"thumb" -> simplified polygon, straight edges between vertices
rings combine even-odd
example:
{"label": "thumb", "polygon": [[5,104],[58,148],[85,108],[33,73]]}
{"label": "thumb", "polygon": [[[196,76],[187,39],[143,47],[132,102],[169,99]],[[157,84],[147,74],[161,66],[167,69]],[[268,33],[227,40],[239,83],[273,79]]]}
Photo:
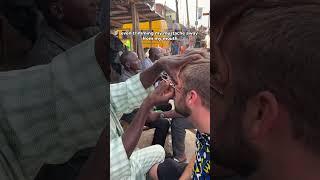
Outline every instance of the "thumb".
{"label": "thumb", "polygon": [[173,88],[169,86],[169,87],[163,95],[163,97],[164,97],[169,100],[169,99],[173,98],[174,94],[174,88]]}

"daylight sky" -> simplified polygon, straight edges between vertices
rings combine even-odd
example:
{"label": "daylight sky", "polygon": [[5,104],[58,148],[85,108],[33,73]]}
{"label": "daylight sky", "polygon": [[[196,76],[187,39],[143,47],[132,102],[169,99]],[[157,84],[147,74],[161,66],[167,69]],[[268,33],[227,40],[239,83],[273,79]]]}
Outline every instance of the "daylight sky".
{"label": "daylight sky", "polygon": [[[186,4],[186,0],[178,0],[179,14],[180,23],[184,25],[187,25],[187,21]],[[196,13],[196,0],[188,0],[189,12],[190,25],[193,26],[195,26]],[[198,7],[202,7],[204,8],[203,12],[206,13],[208,13],[210,9],[210,0],[198,0]],[[165,4],[169,7],[175,11],[176,9],[175,0],[156,0],[156,3],[160,3]],[[202,25],[208,27],[209,16],[203,16],[202,19],[198,20],[198,26]]]}

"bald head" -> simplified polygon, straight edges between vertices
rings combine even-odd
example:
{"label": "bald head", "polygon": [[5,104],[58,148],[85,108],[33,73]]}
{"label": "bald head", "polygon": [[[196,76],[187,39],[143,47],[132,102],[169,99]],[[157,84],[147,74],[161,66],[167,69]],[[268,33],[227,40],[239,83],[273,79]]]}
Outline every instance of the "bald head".
{"label": "bald head", "polygon": [[136,71],[140,70],[139,65],[139,60],[137,54],[134,52],[129,51],[125,52],[121,55],[120,60],[121,63],[126,70],[131,71],[138,72]]}
{"label": "bald head", "polygon": [[160,59],[160,58],[162,55],[162,53],[160,49],[158,48],[156,48],[152,47],[151,49],[150,47],[149,54],[149,59],[153,62],[154,62],[159,59]]}

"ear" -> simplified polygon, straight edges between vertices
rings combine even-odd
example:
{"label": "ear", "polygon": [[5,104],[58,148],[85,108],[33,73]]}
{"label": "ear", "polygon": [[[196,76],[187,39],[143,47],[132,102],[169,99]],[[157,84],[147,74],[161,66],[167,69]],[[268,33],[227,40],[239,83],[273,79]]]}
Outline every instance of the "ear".
{"label": "ear", "polygon": [[62,3],[57,2],[53,2],[49,4],[49,13],[54,17],[59,20],[61,20],[64,16],[63,8],[61,4]]}
{"label": "ear", "polygon": [[128,69],[129,68],[131,67],[129,62],[126,62],[125,65]]}
{"label": "ear", "polygon": [[277,121],[279,117],[279,109],[280,107],[275,95],[268,91],[264,91],[259,93],[255,96],[251,98],[247,102],[245,112],[243,117],[244,119],[243,124],[245,136],[251,141],[259,141],[265,138],[277,124]]}
{"label": "ear", "polygon": [[186,98],[186,104],[190,107],[198,105],[199,100],[199,96],[197,92],[193,90],[191,90],[191,91],[187,93]]}

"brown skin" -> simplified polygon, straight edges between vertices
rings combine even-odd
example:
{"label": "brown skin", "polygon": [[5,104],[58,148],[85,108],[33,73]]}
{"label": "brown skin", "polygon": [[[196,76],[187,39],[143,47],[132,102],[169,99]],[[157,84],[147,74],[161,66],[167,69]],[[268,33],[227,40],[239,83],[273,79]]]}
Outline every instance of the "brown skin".
{"label": "brown skin", "polygon": [[[236,55],[237,44],[233,41],[237,35],[236,31],[226,35],[223,45],[225,58],[222,58],[220,52],[215,51],[216,58],[218,66],[218,71],[221,71],[221,82],[226,78],[225,68],[229,64],[230,79],[227,85],[223,88],[224,96],[214,96],[211,112],[215,119],[214,123],[215,141],[215,162],[222,166],[236,170],[239,173],[250,175],[249,179],[270,180],[268,179],[278,180],[283,179],[308,180],[319,179],[320,175],[319,169],[320,165],[320,157],[305,148],[303,143],[294,138],[292,131],[292,127],[290,117],[286,106],[280,103],[276,97],[272,92],[266,90],[257,92],[242,103],[234,103],[234,100],[241,96],[237,90],[236,85],[237,79],[241,78],[241,72],[236,61],[232,61],[231,55]],[[242,167],[248,167],[243,170]]]}
{"label": "brown skin", "polygon": [[148,118],[148,116],[146,116],[151,110],[154,106],[161,104],[165,102],[168,102],[173,96],[174,95],[173,90],[170,86],[169,83],[162,81],[158,87],[144,100],[133,120],[133,121],[127,129],[122,136],[122,140],[128,157],[129,159],[139,140],[143,130],[143,128]]}
{"label": "brown skin", "polygon": [[83,41],[82,34],[83,29],[92,26],[96,25],[96,20],[98,9],[98,5],[99,5],[97,0],[59,0],[61,1],[54,2],[49,5],[49,12],[50,20],[49,24],[60,33],[76,42],[80,42]]}
{"label": "brown skin", "polygon": [[[166,92],[168,85],[161,84],[161,90],[158,89],[147,98],[142,105],[142,109],[135,118],[128,129],[123,136],[123,143],[128,156],[129,158],[132,153],[134,149],[141,134],[141,130],[147,120],[145,114],[149,112],[152,105],[165,101],[171,96],[170,92]],[[108,150],[106,145],[107,139],[107,135],[105,130],[101,135],[97,144],[95,152],[92,152],[88,160],[83,167],[79,175],[78,180],[83,180],[87,179],[94,180],[102,180],[107,179],[107,165],[106,160]],[[140,74],[140,78],[142,85],[146,88],[150,87],[158,77],[161,72],[165,71],[170,74],[173,79],[177,79],[177,75],[181,67],[185,64],[191,61],[196,60],[201,58],[201,56],[194,54],[189,54],[188,56],[182,57],[178,56],[174,57],[165,57],[160,60],[151,67]],[[106,33],[102,33],[96,37],[95,46],[95,53],[97,58],[97,62],[100,66],[105,77],[109,80],[110,66],[106,62],[107,56],[106,49],[107,51]],[[160,94],[166,94],[166,96],[158,95]]]}
{"label": "brown skin", "polygon": [[152,62],[156,62],[155,61],[160,59],[163,55],[160,49],[158,48],[154,48],[150,49],[152,52],[151,54],[150,52],[150,57],[149,57]]}
{"label": "brown skin", "polygon": [[[140,74],[140,78],[142,85],[146,88],[150,87],[155,82],[162,71],[166,71],[173,79],[177,79],[177,75],[183,65],[191,61],[202,58],[201,56],[196,54],[192,54],[184,57],[180,56],[167,57],[163,57],[158,61],[151,67],[147,69]],[[129,158],[136,145],[139,138],[136,137],[140,137],[141,133],[136,131],[138,129],[142,129],[146,122],[147,115],[146,117],[145,114],[150,112],[150,107],[160,102],[159,104],[164,104],[162,103],[168,102],[169,98],[163,101],[160,96],[153,96],[151,100],[151,104],[148,99],[141,107],[145,106],[148,112],[144,109],[144,113],[140,113],[144,117],[134,119],[130,126],[133,126],[132,131],[127,130],[123,136],[123,143],[127,153]],[[139,114],[136,116],[141,116]],[[136,121],[135,119],[140,119]]]}
{"label": "brown skin", "polygon": [[127,71],[135,73],[139,73],[138,72],[140,69],[138,65],[139,65],[139,60],[137,54],[135,52],[131,52],[127,55],[126,60],[126,62],[122,62],[122,64]]}

